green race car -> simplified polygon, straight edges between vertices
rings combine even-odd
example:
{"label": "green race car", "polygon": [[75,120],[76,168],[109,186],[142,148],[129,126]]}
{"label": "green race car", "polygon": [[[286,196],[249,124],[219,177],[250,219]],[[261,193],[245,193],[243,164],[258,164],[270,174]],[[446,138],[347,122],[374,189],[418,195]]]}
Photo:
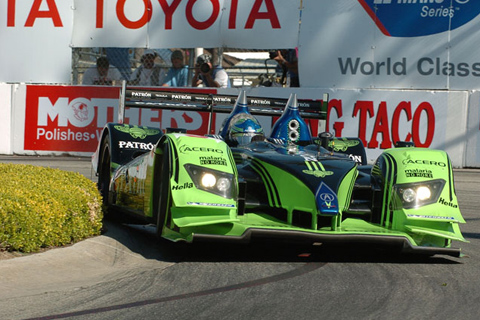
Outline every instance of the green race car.
{"label": "green race car", "polygon": [[[246,243],[261,240],[303,243],[358,243],[391,246],[405,252],[430,255],[439,254],[460,256],[460,249],[451,247],[453,241],[465,241],[458,225],[465,222],[460,212],[453,182],[452,165],[445,151],[417,148],[410,143],[398,143],[396,148],[385,150],[373,165],[367,165],[364,144],[357,138],[337,138],[326,132],[312,138],[303,118],[310,117],[324,120],[326,114],[322,105],[299,103],[293,94],[289,100],[262,98],[261,107],[252,107],[254,99],[248,100],[244,91],[233,101],[234,107],[225,107],[227,98],[201,94],[181,95],[186,101],[176,101],[178,95],[168,92],[123,88],[121,106],[142,108],[161,108],[230,113],[217,135],[192,135],[181,129],[162,130],[119,123],[108,123],[105,127],[92,161],[104,202],[111,212],[125,211],[143,219],[145,223],[154,226],[158,236],[174,241],[225,241]],[[270,136],[266,138],[254,115],[280,116],[272,128]]]}

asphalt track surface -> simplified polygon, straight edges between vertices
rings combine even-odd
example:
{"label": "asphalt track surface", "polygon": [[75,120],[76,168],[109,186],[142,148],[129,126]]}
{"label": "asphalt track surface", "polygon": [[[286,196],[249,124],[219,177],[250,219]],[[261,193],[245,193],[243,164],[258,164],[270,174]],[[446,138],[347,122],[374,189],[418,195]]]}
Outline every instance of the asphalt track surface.
{"label": "asphalt track surface", "polygon": [[[0,319],[283,319],[478,319],[480,312],[480,216],[479,212],[480,170],[455,170],[456,189],[462,212],[468,223],[460,227],[469,243],[456,243],[466,256],[461,258],[439,256],[429,257],[396,256],[382,250],[367,251],[357,248],[304,247],[265,245],[248,246],[202,245],[178,246],[155,240],[150,234],[125,226],[119,221],[106,221],[107,233],[70,246],[36,254],[0,261]],[[0,162],[18,162],[77,171],[94,180],[88,158],[10,157],[2,156]]]}

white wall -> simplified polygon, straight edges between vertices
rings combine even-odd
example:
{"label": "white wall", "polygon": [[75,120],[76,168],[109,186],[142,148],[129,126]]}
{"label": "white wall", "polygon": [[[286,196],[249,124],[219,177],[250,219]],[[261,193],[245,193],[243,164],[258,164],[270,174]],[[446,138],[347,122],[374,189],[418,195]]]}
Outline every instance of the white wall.
{"label": "white wall", "polygon": [[[249,88],[246,95],[284,98],[288,98],[292,92],[296,92],[299,99],[322,99],[325,92],[329,94],[330,112],[326,130],[342,136],[359,137],[363,139],[367,149],[368,162],[372,162],[382,153],[384,148],[392,147],[396,135],[400,141],[414,138],[425,147],[447,151],[455,167],[480,167],[480,91],[473,92],[461,91],[379,90],[357,90],[286,88]],[[94,151],[82,152],[82,146],[87,144],[90,151],[96,144],[96,138],[106,121],[116,121],[107,117],[109,108],[112,117],[118,104],[116,88],[106,88],[78,86],[43,86],[2,84],[0,88],[0,110],[2,114],[0,121],[0,154],[66,154],[88,156]],[[52,131],[70,130],[83,136],[87,132],[88,139],[72,141],[58,139],[51,141],[52,147],[35,149],[36,131],[44,129]],[[73,102],[80,100],[90,105],[91,119],[97,119],[88,126],[63,119],[64,124],[56,124],[61,114],[69,111]],[[175,125],[182,117],[182,113],[172,117],[172,113],[156,114],[145,111],[141,118],[130,114],[130,123],[141,121],[140,125],[158,125],[163,128]],[[29,127],[25,129],[26,119],[38,119],[39,99],[49,99],[51,105],[64,110],[57,110],[49,116],[57,115],[47,127],[37,120],[29,121]],[[220,89],[217,93],[234,95],[238,94],[238,89]],[[69,103],[55,103],[56,99],[69,96]],[[202,117],[191,114],[191,119],[202,122]],[[28,138],[29,148],[24,147]]]}
{"label": "white wall", "polygon": [[470,167],[480,167],[480,91],[474,91],[469,97],[469,106],[467,119],[467,126],[465,131],[465,135],[460,139],[458,141],[459,144],[465,144],[466,155],[465,158],[465,166]]}
{"label": "white wall", "polygon": [[0,154],[12,154],[12,132],[11,134],[12,128],[12,85],[8,84],[0,84],[0,141]]}

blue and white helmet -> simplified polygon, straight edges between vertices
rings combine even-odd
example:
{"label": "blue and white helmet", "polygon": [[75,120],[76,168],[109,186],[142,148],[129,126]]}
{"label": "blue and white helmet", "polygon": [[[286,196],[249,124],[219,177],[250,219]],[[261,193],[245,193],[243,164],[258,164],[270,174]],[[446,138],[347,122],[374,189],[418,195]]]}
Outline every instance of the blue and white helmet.
{"label": "blue and white helmet", "polygon": [[257,141],[264,140],[265,137],[263,129],[256,118],[249,114],[241,113],[243,114],[238,114],[238,117],[232,121],[228,131],[228,138],[230,141],[238,143],[238,145],[245,145],[253,141]]}

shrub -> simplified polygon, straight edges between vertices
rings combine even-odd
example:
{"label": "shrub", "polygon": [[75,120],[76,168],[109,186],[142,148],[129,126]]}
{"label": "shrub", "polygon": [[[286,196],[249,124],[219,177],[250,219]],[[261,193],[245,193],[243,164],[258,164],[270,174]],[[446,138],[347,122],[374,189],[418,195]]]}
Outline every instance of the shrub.
{"label": "shrub", "polygon": [[8,164],[0,164],[0,250],[28,252],[37,251],[42,248],[69,244],[94,235],[98,235],[101,231],[103,214],[101,197],[96,187],[95,183],[78,173],[30,165]]}

